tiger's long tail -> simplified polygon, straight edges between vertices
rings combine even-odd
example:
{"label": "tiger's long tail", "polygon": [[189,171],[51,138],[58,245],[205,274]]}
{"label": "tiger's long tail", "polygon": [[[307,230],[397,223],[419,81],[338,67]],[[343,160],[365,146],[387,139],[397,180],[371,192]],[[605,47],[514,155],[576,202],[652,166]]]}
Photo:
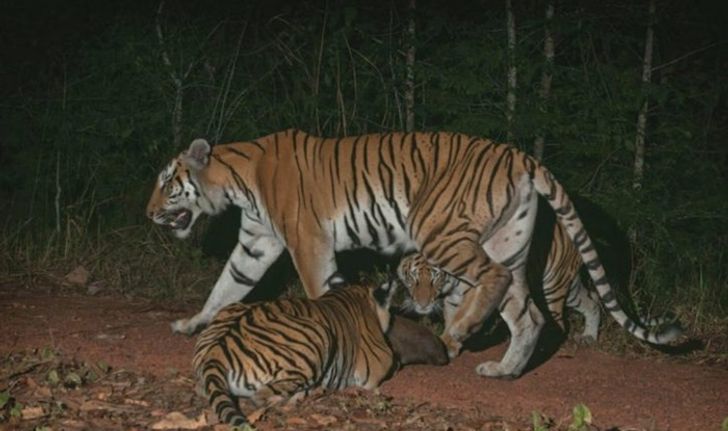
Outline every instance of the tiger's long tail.
{"label": "tiger's long tail", "polygon": [[215,360],[209,360],[201,371],[202,375],[202,384],[212,409],[217,415],[221,422],[225,423],[233,427],[237,427],[241,428],[249,423],[246,416],[240,408],[236,398],[232,396],[225,371],[225,367],[220,364]]}
{"label": "tiger's long tail", "polygon": [[614,290],[610,285],[605,271],[591,240],[588,235],[570,199],[562,186],[547,169],[534,159],[526,155],[525,163],[536,191],[545,198],[556,213],[558,221],[565,229],[569,237],[577,249],[595,285],[598,294],[604,306],[610,314],[621,326],[635,337],[653,344],[666,344],[678,338],[683,332],[678,322],[667,325],[659,331],[650,325],[656,325],[663,324],[665,319],[651,319],[646,322],[630,319],[619,304]]}

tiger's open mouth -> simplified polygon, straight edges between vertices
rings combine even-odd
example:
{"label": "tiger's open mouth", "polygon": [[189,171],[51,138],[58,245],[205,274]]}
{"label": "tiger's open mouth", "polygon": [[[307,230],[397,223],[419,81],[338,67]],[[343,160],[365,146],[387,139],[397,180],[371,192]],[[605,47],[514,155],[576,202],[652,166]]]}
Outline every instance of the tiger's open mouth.
{"label": "tiger's open mouth", "polygon": [[178,211],[169,213],[164,217],[163,224],[175,230],[182,230],[186,229],[189,225],[192,219],[192,212],[185,209],[183,209]]}

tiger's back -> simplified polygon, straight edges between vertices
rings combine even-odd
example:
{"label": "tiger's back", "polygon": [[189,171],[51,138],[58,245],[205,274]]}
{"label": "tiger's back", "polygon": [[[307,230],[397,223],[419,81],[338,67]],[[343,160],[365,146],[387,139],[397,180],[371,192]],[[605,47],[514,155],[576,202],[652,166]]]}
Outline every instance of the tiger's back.
{"label": "tiger's back", "polygon": [[319,386],[326,388],[341,388],[354,385],[369,389],[377,387],[393,368],[394,356],[384,336],[390,317],[387,310],[389,298],[380,288],[373,290],[364,286],[354,286],[331,291],[316,301],[300,298],[250,304],[232,304],[222,309],[213,321],[201,334],[196,344],[193,366],[214,410],[223,422],[236,426],[247,422],[237,403],[238,397],[251,399],[256,404],[272,403]]}

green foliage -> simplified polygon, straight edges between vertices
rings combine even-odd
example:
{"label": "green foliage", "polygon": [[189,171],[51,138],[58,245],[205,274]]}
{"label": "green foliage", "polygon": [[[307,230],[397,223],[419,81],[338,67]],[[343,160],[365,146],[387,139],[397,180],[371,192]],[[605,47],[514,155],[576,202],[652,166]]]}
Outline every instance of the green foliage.
{"label": "green foliage", "polygon": [[728,431],[728,417],[726,417],[723,421],[721,425],[721,431]]}
{"label": "green foliage", "polygon": [[541,413],[537,411],[532,411],[532,431],[547,431],[551,429],[553,425],[552,421]]}
{"label": "green foliage", "polygon": [[591,412],[586,405],[582,404],[577,404],[574,408],[572,414],[572,421],[568,428],[569,431],[579,431],[588,430],[590,425],[592,424],[592,416]]}
{"label": "green foliage", "polygon": [[7,391],[0,392],[0,422],[8,420],[12,418],[20,418],[22,415],[23,404],[18,402],[10,393],[11,392]]}

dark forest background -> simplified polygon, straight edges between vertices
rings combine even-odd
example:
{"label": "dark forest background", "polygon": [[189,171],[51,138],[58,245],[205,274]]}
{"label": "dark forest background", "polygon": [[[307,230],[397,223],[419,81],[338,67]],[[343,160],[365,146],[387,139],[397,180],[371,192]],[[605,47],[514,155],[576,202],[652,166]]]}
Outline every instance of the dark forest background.
{"label": "dark forest background", "polygon": [[[224,215],[199,227],[191,241],[178,242],[144,218],[144,207],[158,170],[194,138],[205,137],[214,142],[250,139],[290,126],[327,136],[406,129],[407,52],[414,45],[414,120],[416,129],[458,131],[509,141],[530,153],[538,135],[545,139],[544,162],[583,204],[582,215],[604,250],[632,266],[620,285],[649,310],[675,309],[692,328],[716,327],[728,311],[728,138],[728,1],[656,1],[652,74],[648,85],[641,78],[649,17],[647,1],[557,1],[552,21],[545,21],[546,0],[514,2],[516,46],[509,52],[504,1],[450,2],[419,0],[413,12],[408,2],[176,1],[163,4],[145,1],[4,1],[0,18],[0,194],[0,280],[25,285],[49,283],[81,264],[104,290],[129,294],[201,300],[213,284],[232,238],[236,215]],[[644,175],[636,189],[634,166],[638,114],[647,100]],[[512,122],[506,121],[509,66],[517,67],[516,102]],[[553,33],[555,57],[552,66],[544,58],[545,28]],[[554,79],[548,100],[540,97],[544,70]],[[408,31],[409,18],[415,19],[414,38]]]}

